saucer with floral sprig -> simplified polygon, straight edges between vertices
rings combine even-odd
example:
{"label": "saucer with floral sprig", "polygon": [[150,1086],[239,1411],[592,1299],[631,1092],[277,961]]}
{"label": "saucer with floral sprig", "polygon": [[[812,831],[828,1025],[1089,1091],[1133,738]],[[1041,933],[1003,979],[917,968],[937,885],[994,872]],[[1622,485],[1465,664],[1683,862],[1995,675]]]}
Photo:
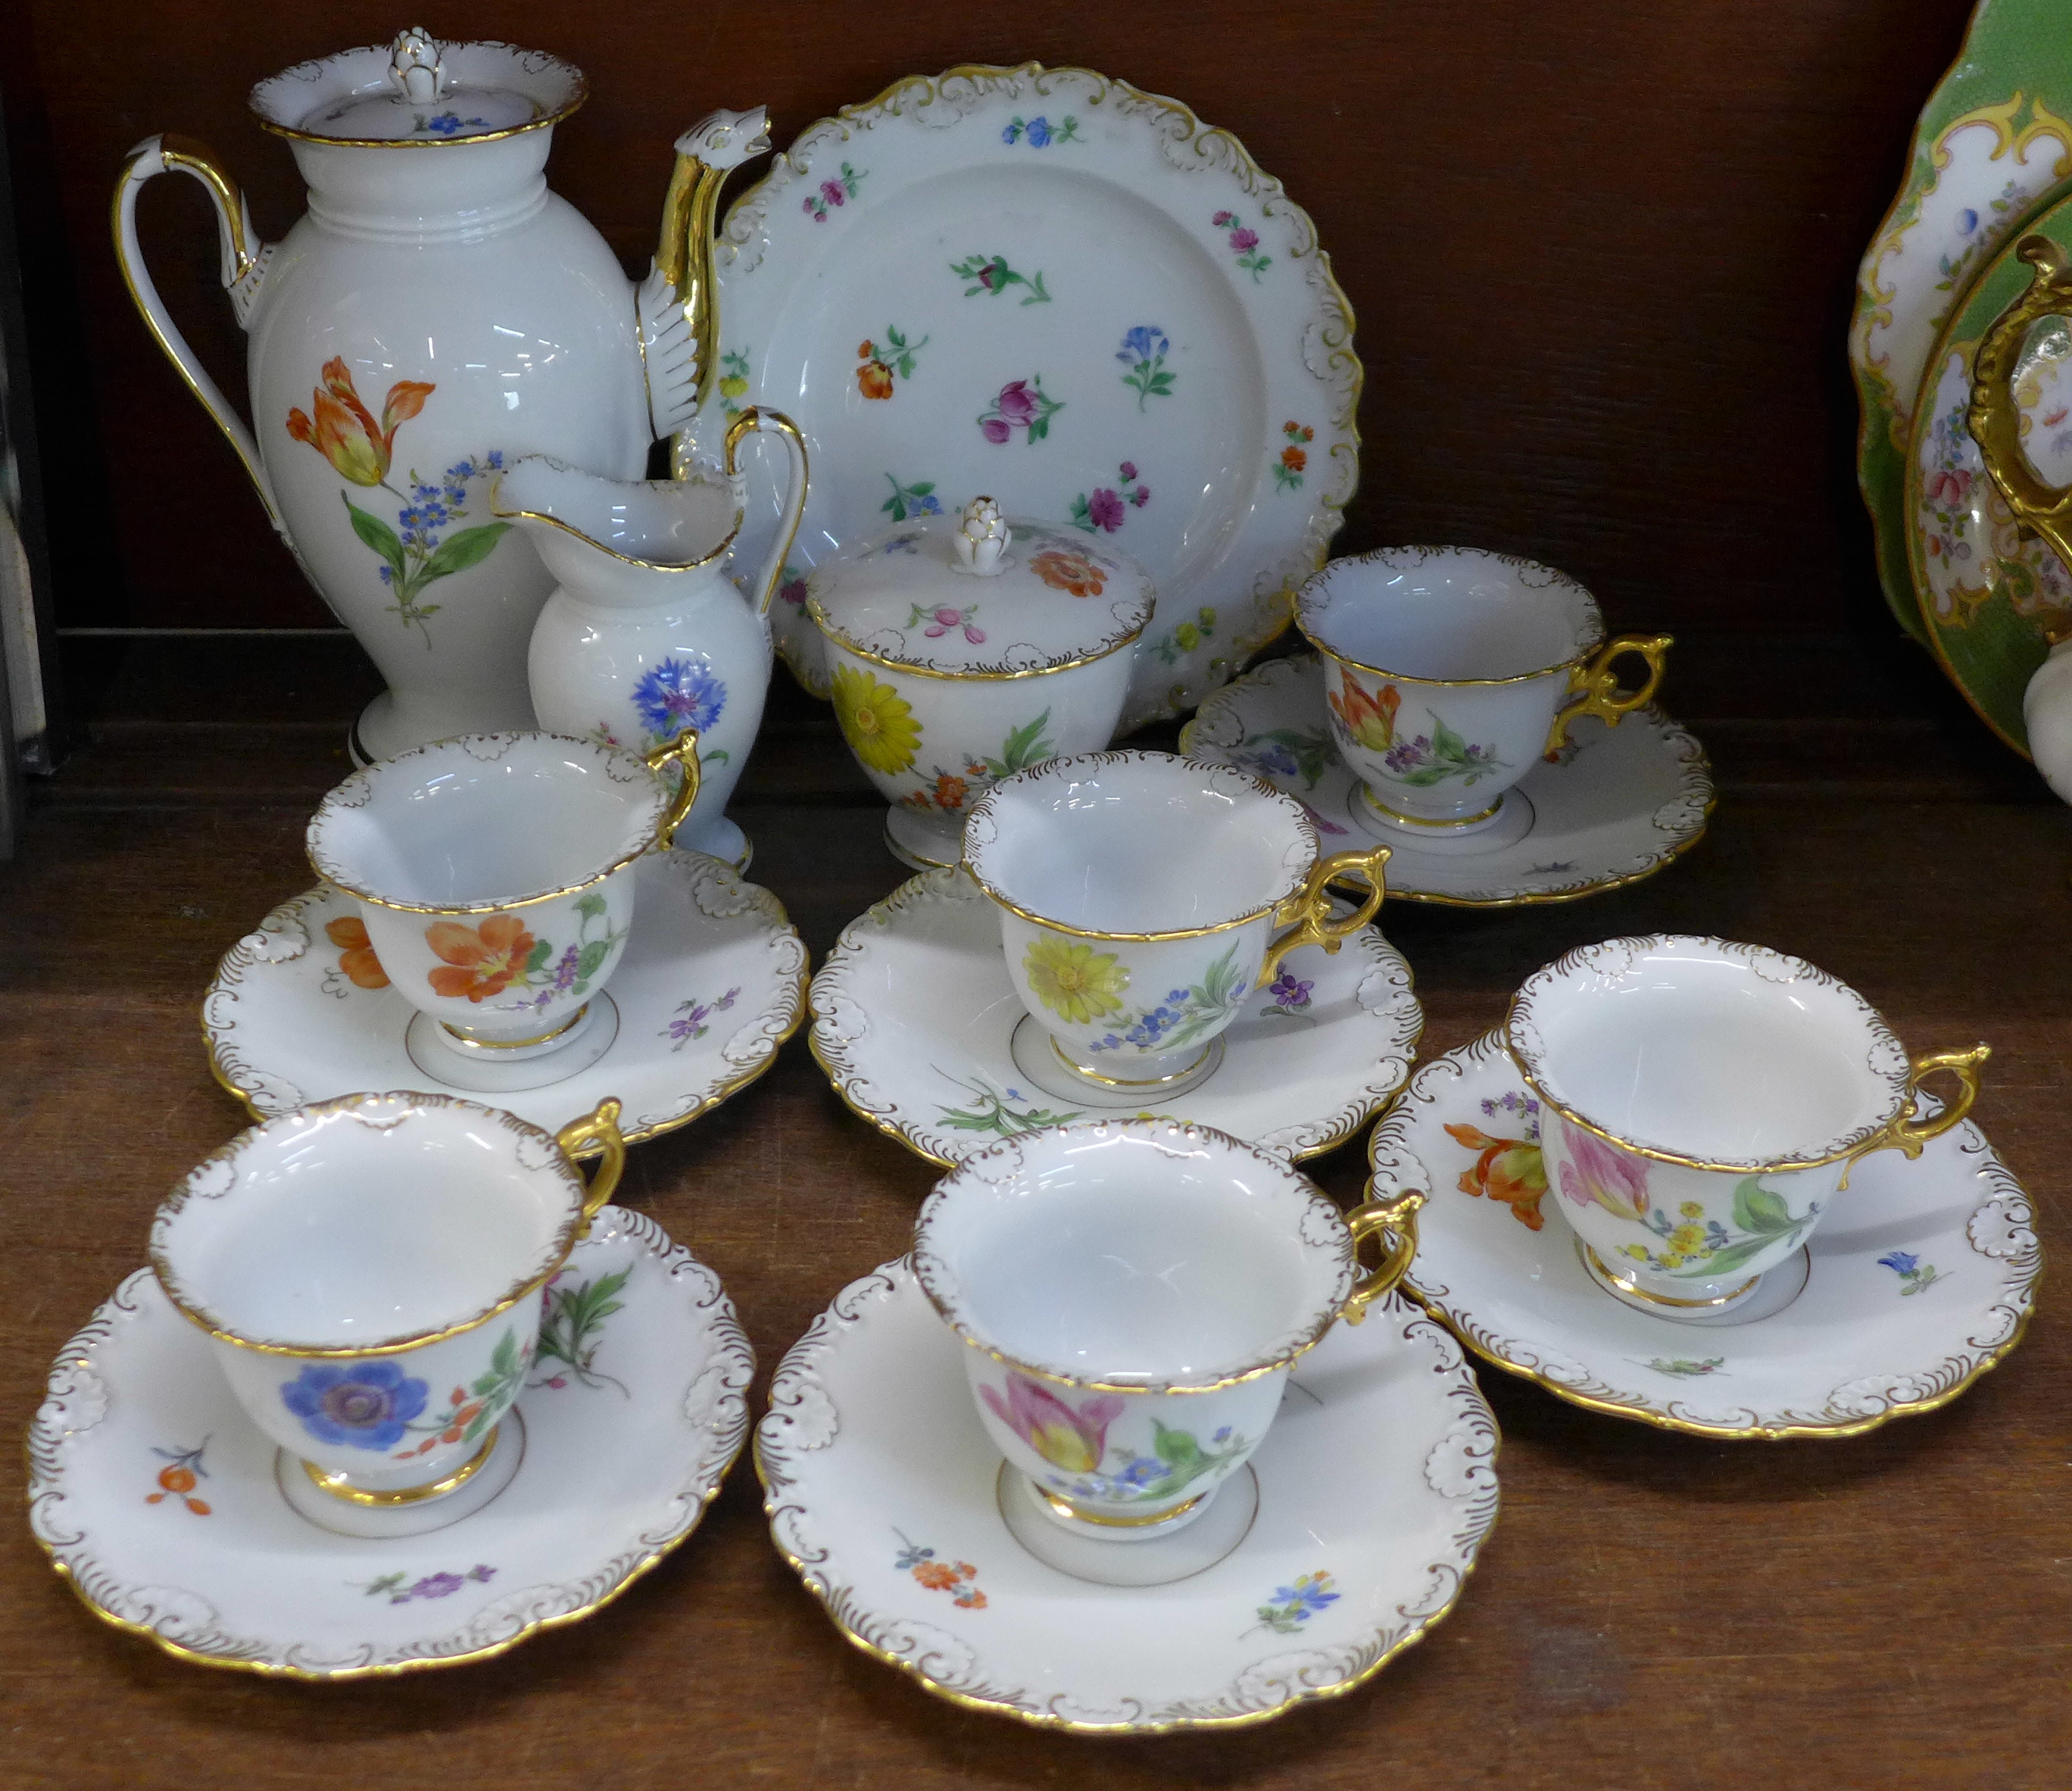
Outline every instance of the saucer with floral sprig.
{"label": "saucer with floral sprig", "polygon": [[542,1327],[512,1418],[520,1459],[510,1481],[480,1507],[415,1534],[364,1537],[319,1527],[283,1494],[283,1453],[245,1416],[202,1332],[174,1308],[148,1268],[130,1275],[57,1357],[28,1436],[30,1526],[54,1564],[93,1614],[189,1662],[302,1679],[335,1680],[458,1664],[500,1653],[541,1629],[581,1620],[607,1603],[693,1533],[745,1441],[754,1356],[718,1278],[643,1214],[606,1205],[548,1289]]}
{"label": "saucer with floral sprig", "polygon": [[[1699,741],[1652,704],[1628,715],[1614,728],[1590,717],[1574,723],[1568,745],[1527,773],[1507,799],[1529,810],[1530,828],[1510,843],[1475,850],[1473,836],[1439,848],[1389,831],[1388,898],[1451,906],[1499,907],[1569,901],[1623,886],[1657,873],[1701,839],[1716,798],[1708,759]],[[1385,837],[1371,820],[1359,780],[1338,754],[1326,722],[1324,675],[1319,658],[1308,655],[1268,661],[1210,696],[1178,737],[1180,751],[1194,758],[1235,766],[1262,778],[1305,805],[1328,853]]]}
{"label": "saucer with floral sprig", "polygon": [[1539,1107],[1496,1032],[1422,1066],[1368,1144],[1375,1197],[1424,1189],[1418,1253],[1404,1287],[1481,1356],[1576,1404],[1670,1429],[1720,1438],[1844,1437],[1947,1403],[2016,1347],[2032,1312],[2042,1262],[2030,1200],[1975,1126],[1966,1122],[1927,1144],[1915,1162],[1889,1150],[1861,1158],[1805,1251],[1770,1274],[1746,1308],[1692,1323],[1634,1311],[1601,1289],[1585,1269],[1541,1161]]}
{"label": "saucer with floral sprig", "polygon": [[[1007,972],[997,910],[960,867],[912,877],[845,928],[811,985],[811,1049],[844,1100],[861,1116],[931,1161],[949,1165],[1004,1137],[1133,1107],[1138,1099],[1071,1086],[1038,1062],[1032,1078],[1024,1010]],[[1408,1077],[1424,1021],[1408,963],[1371,924],[1348,937],[1335,955],[1313,945],[1289,953],[1274,982],[1250,992],[1238,1017],[1218,1039],[1222,1058],[1207,1078],[1157,1100],[1161,1115],[1216,1128],[1294,1160],[1315,1156],[1347,1140],[1390,1099]]]}
{"label": "saucer with floral sprig", "polygon": [[[808,952],[775,897],[706,854],[674,850],[640,861],[632,933],[603,1001],[616,1031],[604,1051],[558,1082],[487,1092],[491,1103],[551,1132],[614,1097],[623,1102],[624,1139],[634,1144],[684,1125],[761,1075],[804,1017]],[[416,1011],[391,985],[370,944],[357,902],[327,883],[278,907],[226,954],[202,1006],[204,1030],[215,1076],[256,1118],[265,1119],[345,1093],[409,1087],[441,1093],[452,1085],[418,1063],[406,1036]]]}
{"label": "saucer with floral sprig", "polygon": [[[948,1701],[1038,1726],[1086,1733],[1146,1733],[1252,1724],[1356,1689],[1444,1617],[1458,1598],[1498,1511],[1497,1426],[1455,1341],[1398,1293],[1375,1303],[1363,1325],[1336,1324],[1293,1370],[1277,1418],[1251,1462],[1257,1508],[1242,1537],[1209,1564],[1159,1584],[1104,1584],[1039,1559],[1018,1540],[1001,1496],[1002,1460],[979,1422],[959,1344],[901,1260],[850,1284],[784,1358],[756,1435],[756,1457],[775,1543],[850,1641]],[[1149,1542],[1076,1544],[1142,1563],[1152,1552],[1187,1549],[1184,1532]]]}

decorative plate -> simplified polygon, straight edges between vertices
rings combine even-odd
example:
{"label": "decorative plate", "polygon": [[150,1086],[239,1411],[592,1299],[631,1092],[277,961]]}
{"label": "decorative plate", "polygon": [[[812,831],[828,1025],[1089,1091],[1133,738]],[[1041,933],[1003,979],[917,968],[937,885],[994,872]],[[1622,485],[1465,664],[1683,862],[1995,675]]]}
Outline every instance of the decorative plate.
{"label": "decorative plate", "polygon": [[524,1452],[514,1479],[487,1505],[439,1530],[381,1540],[333,1534],[297,1514],[276,1484],[278,1448],[244,1416],[201,1332],[173,1308],[148,1268],[133,1273],[59,1354],[28,1436],[30,1526],[58,1570],[94,1615],[187,1661],[272,1675],[330,1681],[455,1665],[501,1653],[540,1629],[581,1620],[610,1601],[693,1533],[745,1441],[754,1357],[717,1277],[643,1215],[607,1205],[550,1288],[541,1347],[517,1407]]}
{"label": "decorative plate", "polygon": [[[1703,837],[1716,796],[1703,746],[1652,704],[1610,729],[1593,717],[1578,721],[1558,762],[1539,763],[1515,788],[1532,805],[1532,828],[1515,843],[1477,852],[1422,852],[1392,832],[1386,878],[1388,898],[1448,905],[1496,907],[1573,900],[1633,883],[1659,872]],[[1328,853],[1384,837],[1363,821],[1355,782],[1324,724],[1324,672],[1318,656],[1270,660],[1214,695],[1181,732],[1179,750],[1194,758],[1234,765],[1264,779],[1307,807]]]}
{"label": "decorative plate", "polygon": [[[647,1140],[685,1124],[763,1074],[804,1017],[808,953],[775,896],[705,855],[677,850],[639,863],[635,929],[608,991],[618,1013],[618,1035],[602,1058],[559,1082],[522,1091],[475,1095],[552,1132],[610,1096],[623,1101],[627,1142]],[[225,955],[202,1006],[203,1025],[214,1074],[258,1119],[346,1093],[409,1088],[445,1091],[448,1085],[417,1066],[405,1044],[413,1009],[389,986],[372,952],[355,899],[325,884],[278,907]]]}
{"label": "decorative plate", "polygon": [[[2029,288],[2033,270],[2015,255],[2020,236],[2005,242],[1971,286],[1937,338],[1909,442],[1905,540],[1933,651],[1946,672],[1992,730],[2017,751],[2029,752],[2023,701],[2028,684],[2054,641],[2072,633],[2072,575],[2039,536],[2025,536],[1990,479],[1967,425],[1975,352],[1994,321]],[[2058,485],[2072,484],[2072,332],[2062,320],[2032,339],[2014,386],[2025,450],[2038,476]],[[2024,227],[2062,245],[2072,243],[2072,197],[2065,197]]]}
{"label": "decorative plate", "polygon": [[[1034,1082],[1017,1062],[1011,1041],[1025,1013],[1007,971],[997,908],[955,866],[913,877],[845,928],[811,986],[812,1050],[842,1098],[860,1115],[930,1160],[948,1165],[1003,1137],[1120,1110]],[[1345,1143],[1392,1097],[1408,1077],[1424,1021],[1407,963],[1374,926],[1351,936],[1334,956],[1313,945],[1289,954],[1277,982],[1253,992],[1243,1014],[1223,1033],[1222,1065],[1204,1082],[1161,1102],[1161,1115],[1215,1128],[1297,1161]]]}
{"label": "decorative plate", "polygon": [[[1151,573],[1161,608],[1142,640],[1124,729],[1190,708],[1288,624],[1293,590],[1321,565],[1357,479],[1356,407],[1362,380],[1350,311],[1308,218],[1228,133],[1203,125],[1183,106],[1092,72],[1030,64],[911,78],[808,129],[730,211],[714,254],[721,305],[722,376],[699,436],[707,443],[742,406],[771,405],[794,417],[808,437],[812,479],[791,569],[775,610],[779,649],[808,688],[826,693],[819,642],[803,606],[806,573],[892,522],[953,511],[983,493],[1013,516],[1048,519],[1111,544]],[[777,504],[775,463],[751,479],[751,509],[768,533]]]}
{"label": "decorative plate", "polygon": [[1374,1194],[1383,1199],[1410,1187],[1429,1191],[1408,1290],[1481,1356],[1579,1406],[1677,1431],[1719,1438],[1844,1437],[1948,1403],[2015,1347],[2032,1312],[2042,1262],[2030,1201],[1974,1124],[1963,1123],[1927,1144],[1918,1163],[1888,1151],[1863,1158],[1809,1246],[1803,1291],[1770,1298],[1766,1284],[1748,1308],[1702,1323],[1679,1323],[1630,1309],[1589,1280],[1540,1164],[1538,1108],[1496,1031],[1421,1068],[1368,1144]]}
{"label": "decorative plate", "polygon": [[1909,566],[1908,440],[1937,332],[1996,245],[2010,238],[2072,173],[2072,46],[2058,0],[1980,0],[1959,55],[1923,109],[1913,139],[1906,178],[1866,253],[1860,273],[1848,350],[1862,406],[1858,456],[1860,484],[1873,520],[1881,583],[1896,617],[1916,637],[1926,639],[1922,590]]}
{"label": "decorative plate", "polygon": [[1193,1576],[1148,1588],[1093,1584],[1043,1564],[1013,1538],[996,1500],[1001,1460],[977,1419],[957,1344],[901,1261],[849,1284],[784,1358],[757,1433],[756,1456],[775,1542],[852,1643],[953,1703],[1039,1726],[1085,1733],[1153,1733],[1255,1723],[1357,1688],[1445,1616],[1458,1597],[1497,1512],[1496,1424],[1453,1340],[1395,1294],[1357,1328],[1336,1325],[1294,1370],[1281,1414],[1252,1462],[1259,1504],[1251,1529],[1229,1554]]}

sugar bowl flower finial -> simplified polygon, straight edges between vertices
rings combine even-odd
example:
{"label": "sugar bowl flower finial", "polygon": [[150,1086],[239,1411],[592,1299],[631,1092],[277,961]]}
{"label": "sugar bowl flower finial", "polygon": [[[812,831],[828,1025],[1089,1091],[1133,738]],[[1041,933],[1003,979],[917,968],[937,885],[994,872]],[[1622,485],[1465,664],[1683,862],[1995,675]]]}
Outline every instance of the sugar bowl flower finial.
{"label": "sugar bowl flower finial", "polygon": [[981,495],[973,499],[963,509],[959,530],[952,538],[957,569],[976,576],[997,576],[1005,569],[1004,557],[1010,533],[997,503],[992,497]]}
{"label": "sugar bowl flower finial", "polygon": [[393,41],[389,78],[406,98],[413,104],[429,104],[442,97],[445,86],[442,47],[421,27],[414,27],[399,33]]}

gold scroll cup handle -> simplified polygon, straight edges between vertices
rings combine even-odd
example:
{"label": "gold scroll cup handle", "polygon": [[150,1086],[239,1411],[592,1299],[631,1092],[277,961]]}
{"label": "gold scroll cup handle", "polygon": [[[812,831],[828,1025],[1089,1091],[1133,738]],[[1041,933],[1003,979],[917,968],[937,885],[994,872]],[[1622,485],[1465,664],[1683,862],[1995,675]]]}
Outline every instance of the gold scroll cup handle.
{"label": "gold scroll cup handle", "polygon": [[2072,318],[2072,270],[2064,250],[2046,236],[2031,233],[2019,242],[2015,254],[2037,270],[2028,289],[1988,328],[1975,352],[1967,424],[1993,484],[2024,530],[2041,536],[2061,560],[2072,568],[2072,487],[2054,487],[2037,474],[2021,442],[2027,424],[2013,387],[2034,324],[2049,317]]}
{"label": "gold scroll cup handle", "polygon": [[681,783],[670,807],[656,829],[652,849],[661,853],[672,848],[676,832],[688,818],[698,795],[701,778],[696,729],[687,727],[674,739],[643,754],[649,768],[660,774],[673,766],[681,772]]}
{"label": "gold scroll cup handle", "polygon": [[[1385,896],[1383,868],[1392,852],[1390,846],[1379,845],[1368,849],[1344,851],[1320,860],[1313,866],[1301,889],[1283,901],[1274,914],[1276,924],[1295,923],[1269,945],[1254,987],[1264,987],[1273,980],[1285,955],[1305,945],[1320,944],[1328,954],[1335,955],[1344,941],[1373,919]],[[1333,901],[1326,885],[1340,877],[1365,884],[1366,897],[1350,915],[1333,918]]]}
{"label": "gold scroll cup handle", "polygon": [[555,1135],[556,1143],[573,1168],[586,1157],[595,1156],[601,1159],[589,1180],[582,1210],[582,1222],[577,1241],[588,1236],[592,1220],[615,1191],[626,1161],[626,1146],[619,1123],[623,1105],[617,1098],[606,1098],[590,1114],[566,1123]]}
{"label": "gold scroll cup handle", "polygon": [[[1567,742],[1570,727],[1584,717],[1595,716],[1613,728],[1626,715],[1652,701],[1663,675],[1666,654],[1674,643],[1669,634],[1617,635],[1588,659],[1573,665],[1569,671],[1570,700],[1555,715],[1544,751],[1550,757]],[[1639,685],[1630,691],[1621,688],[1615,662],[1630,655],[1644,661],[1646,671]]]}
{"label": "gold scroll cup handle", "polygon": [[[1897,1114],[1872,1138],[1850,1152],[1839,1187],[1847,1189],[1853,1167],[1864,1157],[1882,1149],[1897,1148],[1910,1161],[1919,1158],[1925,1144],[1954,1128],[1967,1116],[1979,1093],[1980,1068],[1991,1054],[1991,1047],[1983,1042],[1969,1049],[1925,1054],[1912,1060],[1906,1098]],[[1917,1097],[1927,1077],[1943,1072],[1953,1076],[1958,1085],[1956,1095],[1930,1119],[1916,1120]]]}
{"label": "gold scroll cup handle", "polygon": [[1394,1290],[1404,1279],[1414,1259],[1418,1242],[1416,1213],[1427,1197],[1423,1191],[1411,1189],[1384,1202],[1370,1197],[1346,1216],[1356,1254],[1368,1238],[1379,1238],[1383,1247],[1380,1261],[1355,1287],[1339,1314],[1349,1325],[1362,1324],[1371,1304]]}

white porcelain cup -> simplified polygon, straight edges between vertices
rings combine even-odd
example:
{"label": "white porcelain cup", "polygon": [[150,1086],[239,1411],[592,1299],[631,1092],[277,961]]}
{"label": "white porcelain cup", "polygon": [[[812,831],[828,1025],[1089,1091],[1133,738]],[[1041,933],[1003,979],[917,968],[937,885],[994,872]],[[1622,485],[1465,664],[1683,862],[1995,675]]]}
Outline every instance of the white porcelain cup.
{"label": "white porcelain cup", "polygon": [[[620,962],[634,914],[635,861],[649,850],[666,850],[698,793],[697,736],[689,729],[644,758],[592,742],[536,732],[469,735],[433,743],[365,767],[327,795],[306,830],[307,853],[317,872],[360,902],[364,947],[379,960],[354,978],[384,978],[430,1023],[412,1033],[454,1061],[456,1078],[485,1058],[500,1066],[564,1051],[578,1043],[594,1017],[591,1004]],[[686,772],[674,795],[660,772],[673,764]]]}
{"label": "white porcelain cup", "polygon": [[[1625,635],[1605,643],[1601,615],[1591,594],[1568,576],[1532,561],[1466,548],[1392,548],[1332,562],[1302,587],[1297,598],[1297,626],[1325,657],[1328,725],[1341,755],[1360,778],[1374,820],[1419,836],[1437,829],[1454,834],[1494,828],[1507,791],[1544,756],[1561,749],[1575,721],[1593,714],[1610,725],[1653,699],[1671,636]],[[1646,662],[1639,688],[1621,692],[1614,662],[1630,654]]]}
{"label": "white porcelain cup", "polygon": [[[1289,952],[1312,943],[1330,952],[1373,918],[1383,898],[1386,845],[1318,857],[1315,829],[1300,803],[1242,770],[1148,751],[1116,751],[1054,760],[995,784],[967,821],[963,848],[964,868],[998,908],[1008,971],[1018,994],[1066,1070],[1097,1088],[1150,1099],[1194,1076],[1255,989],[1272,982]],[[1340,876],[1365,881],[1366,898],[1350,915],[1337,916],[1326,884]]]}
{"label": "white porcelain cup", "polygon": [[[159,1207],[151,1232],[151,1265],[172,1304],[210,1337],[213,1353],[243,1409],[323,1492],[359,1506],[400,1506],[458,1489],[491,1456],[499,1423],[522,1388],[534,1354],[545,1289],[617,1184],[625,1157],[615,1099],[554,1136],[499,1111],[451,1096],[405,1091],[347,1096],[291,1112],[245,1131],[191,1173]],[[586,1189],[573,1154],[598,1148],[603,1157]]]}
{"label": "white porcelain cup", "polygon": [[[1697,936],[1653,935],[1613,939],[1574,951],[1531,976],[1514,997],[1505,1027],[1506,1044],[1542,1107],[1541,1145],[1555,1205],[1579,1239],[1586,1268],[1613,1293],[1667,1318],[1701,1319],[1745,1302],[1761,1278],[1807,1242],[1861,1156],[1893,1148],[1911,1157],[1971,1110],[1988,1046],[1913,1058],[1861,995],[1803,961],[1757,946]],[[1922,1082],[1938,1070],[1955,1077],[1956,1094],[1932,1119],[1915,1117]]]}
{"label": "white porcelain cup", "polygon": [[[1352,1324],[1401,1280],[1415,1252],[1417,1192],[1346,1215],[1305,1176],[1281,1160],[1217,1131],[1171,1120],[1140,1118],[1082,1123],[1018,1136],[968,1158],[935,1186],[917,1220],[911,1262],[918,1282],[958,1338],[980,1422],[1043,1513],[1071,1530],[1117,1542],[1150,1539],[1190,1522],[1260,1445],[1275,1416],[1289,1367],[1342,1317]],[[1379,1267],[1363,1275],[1358,1244],[1378,1234],[1385,1245]]]}

